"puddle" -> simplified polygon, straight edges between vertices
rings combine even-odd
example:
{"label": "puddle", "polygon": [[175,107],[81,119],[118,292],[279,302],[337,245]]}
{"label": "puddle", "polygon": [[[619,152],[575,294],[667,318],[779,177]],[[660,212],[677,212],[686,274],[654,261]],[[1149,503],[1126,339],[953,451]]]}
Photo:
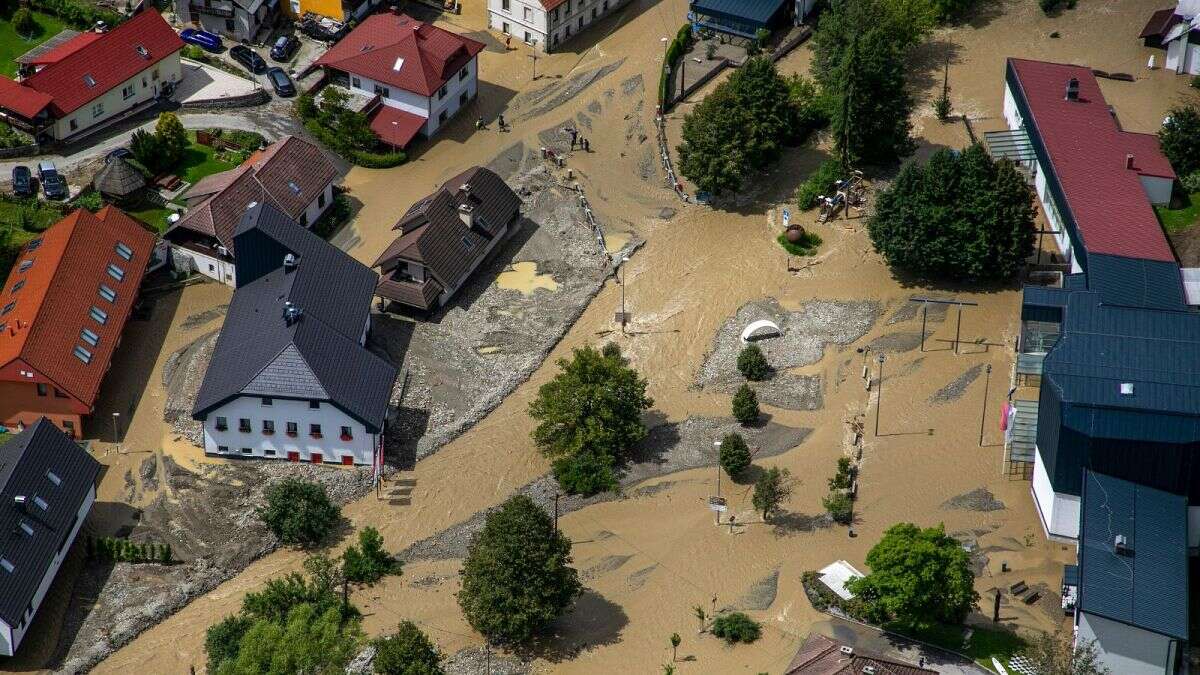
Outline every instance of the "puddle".
{"label": "puddle", "polygon": [[501,288],[516,290],[527,295],[531,294],[538,288],[545,289],[552,292],[557,290],[558,284],[550,274],[537,274],[537,262],[517,262],[497,277],[497,285]]}
{"label": "puddle", "polygon": [[605,232],[605,247],[608,254],[613,255],[623,249],[630,240],[631,234],[624,232]]}

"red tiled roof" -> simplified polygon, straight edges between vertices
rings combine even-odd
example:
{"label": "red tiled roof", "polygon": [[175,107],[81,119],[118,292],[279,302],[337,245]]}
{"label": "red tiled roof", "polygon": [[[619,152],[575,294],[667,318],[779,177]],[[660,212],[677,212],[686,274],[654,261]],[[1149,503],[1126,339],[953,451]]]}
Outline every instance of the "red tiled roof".
{"label": "red tiled roof", "polygon": [[567,0],[540,0],[541,4],[546,11],[550,11],[563,4]]}
{"label": "red tiled roof", "polygon": [[370,127],[383,142],[401,149],[407,146],[420,131],[427,119],[418,115],[400,109],[385,105],[381,105],[370,120]]}
{"label": "red tiled roof", "polygon": [[[74,211],[24,247],[0,294],[0,312],[12,302],[12,309],[0,319],[0,369],[18,359],[55,384],[57,388],[89,406],[93,404],[135,300],[156,239],[139,222],[110,205],[93,214],[83,209]],[[81,345],[93,354],[87,365],[72,354],[75,347]],[[110,303],[99,295],[100,283],[116,291],[116,300]],[[99,337],[95,347],[82,341],[80,335],[85,327]],[[108,313],[103,325],[88,315],[93,305]],[[125,273],[119,282],[107,272],[109,263],[118,266]],[[118,242],[133,250],[128,262],[116,252]],[[26,261],[33,261],[23,272],[21,268]]]}
{"label": "red tiled roof", "polygon": [[1176,16],[1174,7],[1155,11],[1145,25],[1138,37],[1140,38],[1155,37],[1161,38],[1174,25],[1183,19],[1182,17]]}
{"label": "red tiled roof", "polygon": [[[28,108],[19,98],[32,95],[50,97],[52,111],[58,116],[65,116],[127,81],[182,48],[185,44],[156,11],[145,10],[87,44],[80,47],[25,79],[16,91],[7,87],[0,88],[0,106],[17,111],[19,106]],[[148,53],[144,58],[136,48],[140,45]],[[85,83],[88,77],[96,83],[91,87]]]}
{"label": "red tiled roof", "polygon": [[843,652],[841,643],[818,633],[811,633],[785,671],[783,675],[860,675],[866,671],[866,667],[872,667],[875,675],[932,675],[937,671],[903,663],[857,653],[853,650],[848,654]]}
{"label": "red tiled roof", "polygon": [[381,83],[426,96],[431,96],[485,47],[481,43],[401,14],[380,13],[370,16],[317,60],[312,67],[326,66],[365,77]]}
{"label": "red tiled roof", "polygon": [[[1090,253],[1172,262],[1175,258],[1139,179],[1140,175],[1175,178],[1153,135],[1122,132],[1108,107],[1096,79],[1087,67],[1010,58],[1021,91],[1028,105],[1032,120],[1027,120],[1036,130],[1044,145],[1086,249]],[[1079,82],[1079,101],[1065,100],[1065,86],[1072,77]],[[1134,169],[1126,168],[1127,154],[1134,155]]]}
{"label": "red tiled roof", "polygon": [[30,119],[34,117],[53,102],[53,97],[32,89],[5,77],[0,77],[0,107],[11,111],[23,117]]}
{"label": "red tiled roof", "polygon": [[59,61],[82,48],[103,37],[104,34],[91,31],[79,34],[45,53],[31,59],[26,63],[30,65],[45,66]]}

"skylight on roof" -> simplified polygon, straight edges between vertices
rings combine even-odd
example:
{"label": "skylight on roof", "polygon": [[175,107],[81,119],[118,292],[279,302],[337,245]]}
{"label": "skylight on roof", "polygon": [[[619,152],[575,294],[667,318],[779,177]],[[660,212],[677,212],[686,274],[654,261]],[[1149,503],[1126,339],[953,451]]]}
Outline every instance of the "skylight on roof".
{"label": "skylight on roof", "polygon": [[54,472],[48,469],[46,473],[46,477],[56,486],[59,486],[61,483],[61,478],[57,476]]}
{"label": "skylight on roof", "polygon": [[93,320],[102,325],[106,323],[108,316],[105,311],[95,306],[92,306],[89,312],[89,314]]}
{"label": "skylight on roof", "polygon": [[85,74],[83,77],[84,84],[90,88],[95,86],[97,81],[93,78],[91,74]]}
{"label": "skylight on roof", "polygon": [[299,186],[293,181],[289,181],[288,184],[289,189],[296,195],[300,195],[301,191]]}
{"label": "skylight on roof", "polygon": [[92,358],[92,353],[81,345],[76,345],[73,351],[74,356],[85,364],[89,364]]}
{"label": "skylight on roof", "polygon": [[141,56],[144,59],[149,59],[150,55],[147,49],[141,44],[136,44],[135,49],[140,57]]}
{"label": "skylight on roof", "polygon": [[94,347],[98,345],[99,336],[95,332],[85,327],[81,332],[80,336],[83,341]]}
{"label": "skylight on roof", "polygon": [[102,282],[99,287],[98,291],[100,296],[105,300],[111,303],[116,301],[116,291]]}
{"label": "skylight on roof", "polygon": [[14,301],[4,306],[4,308],[0,312],[0,316],[4,316],[10,313],[15,307],[16,302]]}
{"label": "skylight on roof", "polygon": [[403,66],[404,62],[404,57],[398,57],[395,62],[393,66],[393,71],[399,72]]}
{"label": "skylight on roof", "polygon": [[48,503],[43,499],[39,496],[34,495],[33,499],[34,503],[40,508],[44,511],[48,510]]}
{"label": "skylight on roof", "polygon": [[10,293],[15,293],[22,289],[25,284],[25,280],[23,279],[15,283],[10,290]]}
{"label": "skylight on roof", "polygon": [[34,263],[33,259],[28,259],[21,262],[19,266],[19,272],[24,272],[28,270]]}
{"label": "skylight on roof", "polygon": [[131,248],[122,242],[118,242],[115,247],[115,249],[118,255],[127,261],[131,260],[133,252]]}
{"label": "skylight on roof", "polygon": [[467,250],[471,250],[473,247],[473,242],[467,237],[463,235],[462,240],[463,245],[465,246]]}
{"label": "skylight on roof", "polygon": [[32,536],[33,534],[33,530],[30,524],[27,521],[23,520],[20,523],[20,527],[22,531],[24,531],[27,535]]}
{"label": "skylight on roof", "polygon": [[123,269],[114,263],[110,263],[107,268],[108,274],[116,280],[119,281],[123,280],[125,273]]}
{"label": "skylight on roof", "polygon": [[15,568],[12,562],[11,562],[5,558],[0,558],[0,568],[9,573],[13,573]]}
{"label": "skylight on roof", "polygon": [[26,246],[26,251],[29,252],[33,251],[38,248],[41,244],[43,240],[41,237],[39,237],[28,242]]}

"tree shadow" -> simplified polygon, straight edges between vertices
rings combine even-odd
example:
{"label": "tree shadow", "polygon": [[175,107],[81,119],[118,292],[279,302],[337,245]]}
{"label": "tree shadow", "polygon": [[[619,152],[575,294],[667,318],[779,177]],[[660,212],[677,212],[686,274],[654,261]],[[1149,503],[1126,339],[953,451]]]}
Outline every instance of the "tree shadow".
{"label": "tree shadow", "polygon": [[620,642],[622,632],[629,620],[623,609],[594,590],[585,588],[570,611],[551,624],[546,635],[514,651],[522,656],[542,658],[552,663],[559,663],[573,659],[589,648],[616,644]]}
{"label": "tree shadow", "polygon": [[827,512],[813,515],[796,512],[782,512],[773,516],[768,524],[772,527],[772,532],[776,537],[791,536],[803,533],[810,533],[820,529],[827,529],[833,526],[834,522]]}
{"label": "tree shadow", "polygon": [[915,94],[919,101],[926,95],[935,98],[940,95],[945,68],[950,65],[950,85],[953,90],[953,66],[959,62],[958,55],[961,47],[956,43],[942,38],[931,38],[914,47],[906,62],[905,73],[909,90]]}

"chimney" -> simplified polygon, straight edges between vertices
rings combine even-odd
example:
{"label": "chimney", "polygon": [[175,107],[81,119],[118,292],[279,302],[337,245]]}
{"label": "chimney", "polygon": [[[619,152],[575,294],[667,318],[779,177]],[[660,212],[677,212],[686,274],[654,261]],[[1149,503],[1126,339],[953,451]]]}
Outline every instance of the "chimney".
{"label": "chimney", "polygon": [[294,270],[298,265],[298,259],[293,253],[287,253],[283,259],[283,267],[286,272]]}
{"label": "chimney", "polygon": [[853,655],[853,648],[847,645],[842,645],[839,649],[841,654],[848,656]]}
{"label": "chimney", "polygon": [[1125,168],[1129,170],[1134,170],[1134,154],[1126,154],[1125,161]]}
{"label": "chimney", "polygon": [[15,495],[14,498],[14,505],[19,509],[23,510],[26,503],[26,496],[22,495]]}
{"label": "chimney", "polygon": [[1070,78],[1067,83],[1066,88],[1065,99],[1069,101],[1078,101],[1079,97],[1079,82],[1077,78]]}
{"label": "chimney", "polygon": [[1133,552],[1129,549],[1126,536],[1122,534],[1117,534],[1114,539],[1114,552],[1118,555],[1129,555]]}
{"label": "chimney", "polygon": [[1120,384],[1119,391],[1122,396],[1133,396],[1135,392],[1134,384],[1130,382],[1124,382]]}
{"label": "chimney", "polygon": [[285,301],[284,306],[284,311],[283,315],[287,326],[290,326],[300,320],[303,314],[302,310],[294,305],[291,301]]}
{"label": "chimney", "polygon": [[459,217],[466,226],[468,228],[472,228],[474,223],[474,208],[468,204],[463,204],[458,207]]}

